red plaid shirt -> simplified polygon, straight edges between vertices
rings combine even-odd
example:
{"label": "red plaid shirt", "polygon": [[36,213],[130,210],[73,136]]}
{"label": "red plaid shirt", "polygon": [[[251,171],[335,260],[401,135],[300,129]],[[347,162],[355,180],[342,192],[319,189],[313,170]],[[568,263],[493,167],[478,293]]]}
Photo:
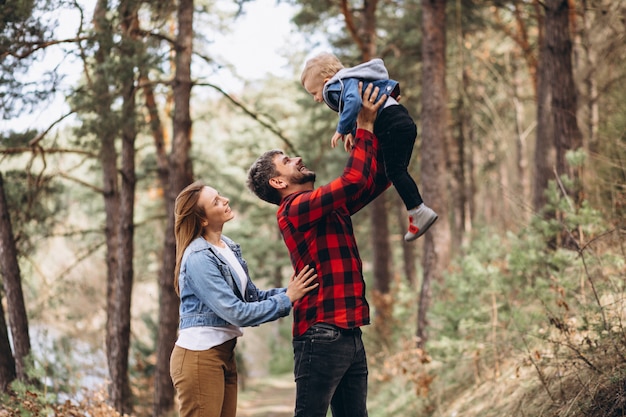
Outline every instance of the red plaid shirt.
{"label": "red plaid shirt", "polygon": [[355,143],[342,176],[312,191],[294,193],[282,199],[277,214],[278,224],[289,252],[294,270],[299,271],[306,265],[313,265],[318,275],[319,286],[294,304],[293,336],[299,336],[306,332],[309,327],[318,322],[328,323],[347,329],[369,324],[369,306],[365,297],[365,284],[362,272],[362,264],[353,232],[351,216],[383,192],[390,184],[384,174],[382,160],[378,160],[378,142],[373,133],[359,129],[356,134]]}

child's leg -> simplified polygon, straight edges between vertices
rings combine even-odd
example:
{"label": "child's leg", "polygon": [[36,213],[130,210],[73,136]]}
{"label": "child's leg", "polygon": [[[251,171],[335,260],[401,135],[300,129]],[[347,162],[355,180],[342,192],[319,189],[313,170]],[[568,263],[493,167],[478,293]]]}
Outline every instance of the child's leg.
{"label": "child's leg", "polygon": [[431,209],[425,205],[415,182],[408,172],[408,168],[416,137],[416,126],[403,106],[391,106],[383,111],[376,123],[375,133],[379,140],[379,144],[383,157],[386,175],[393,184],[408,210],[409,220],[409,229],[404,237],[405,241],[412,241],[423,235],[438,218],[437,214]]}
{"label": "child's leg", "polygon": [[408,172],[408,168],[412,154],[417,132],[415,124],[404,107],[397,105],[384,109],[376,123],[375,133],[378,138],[385,166],[385,173],[394,186],[408,211],[417,207],[424,202],[415,182]]}

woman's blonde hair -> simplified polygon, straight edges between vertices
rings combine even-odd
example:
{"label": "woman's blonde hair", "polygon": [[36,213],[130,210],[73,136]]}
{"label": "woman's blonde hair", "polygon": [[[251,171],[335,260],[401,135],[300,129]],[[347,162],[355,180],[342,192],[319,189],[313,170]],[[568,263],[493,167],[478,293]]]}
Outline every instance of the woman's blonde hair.
{"label": "woman's blonde hair", "polygon": [[174,229],[176,244],[176,262],[174,280],[174,287],[177,294],[180,295],[178,281],[183,254],[188,245],[196,238],[200,236],[203,230],[202,221],[205,220],[205,213],[203,208],[198,206],[198,202],[200,194],[205,185],[202,181],[196,181],[185,188],[179,193],[175,201],[174,214]]}
{"label": "woman's blonde hair", "polygon": [[306,61],[301,76],[301,83],[304,85],[305,80],[312,76],[318,76],[322,80],[333,77],[338,71],[344,68],[341,62],[333,53],[323,52]]}

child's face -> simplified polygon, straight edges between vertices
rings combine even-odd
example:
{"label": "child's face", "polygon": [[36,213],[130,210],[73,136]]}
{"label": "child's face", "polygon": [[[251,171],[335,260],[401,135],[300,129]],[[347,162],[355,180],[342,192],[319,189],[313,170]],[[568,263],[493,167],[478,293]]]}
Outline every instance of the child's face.
{"label": "child's face", "polygon": [[304,81],[303,85],[306,91],[313,96],[314,100],[319,103],[323,102],[323,87],[325,83],[329,79],[325,79],[320,76],[310,76],[312,77],[307,77]]}

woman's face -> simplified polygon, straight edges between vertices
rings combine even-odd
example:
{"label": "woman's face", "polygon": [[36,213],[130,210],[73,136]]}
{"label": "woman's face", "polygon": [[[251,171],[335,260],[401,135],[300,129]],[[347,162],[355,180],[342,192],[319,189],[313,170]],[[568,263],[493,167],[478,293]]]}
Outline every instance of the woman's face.
{"label": "woman's face", "polygon": [[205,227],[212,227],[221,228],[222,225],[233,218],[234,218],[234,214],[231,209],[229,203],[229,199],[219,194],[216,190],[206,185],[201,191],[198,201],[198,205],[203,208],[205,213],[207,224]]}

